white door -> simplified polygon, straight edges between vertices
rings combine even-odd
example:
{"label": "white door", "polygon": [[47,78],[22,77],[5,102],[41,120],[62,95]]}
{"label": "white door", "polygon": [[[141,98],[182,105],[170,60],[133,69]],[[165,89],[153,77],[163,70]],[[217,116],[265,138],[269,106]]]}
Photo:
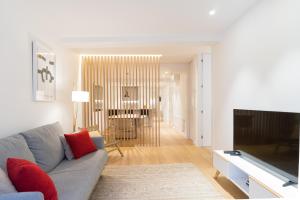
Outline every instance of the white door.
{"label": "white door", "polygon": [[211,146],[212,134],[211,135],[212,123],[212,111],[211,104],[212,106],[211,79],[211,54],[205,54],[207,53],[201,55],[201,61],[198,70],[198,74],[199,102],[198,100],[199,105],[199,109],[198,113],[199,113],[197,121],[199,122],[198,129],[199,146]]}

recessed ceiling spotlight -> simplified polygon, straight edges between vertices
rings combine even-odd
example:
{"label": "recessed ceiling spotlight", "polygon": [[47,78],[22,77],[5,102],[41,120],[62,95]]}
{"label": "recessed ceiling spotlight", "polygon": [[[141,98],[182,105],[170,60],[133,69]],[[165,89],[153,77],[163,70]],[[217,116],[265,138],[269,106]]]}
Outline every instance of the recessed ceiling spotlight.
{"label": "recessed ceiling spotlight", "polygon": [[213,9],[209,11],[209,15],[212,16],[216,14],[216,10]]}

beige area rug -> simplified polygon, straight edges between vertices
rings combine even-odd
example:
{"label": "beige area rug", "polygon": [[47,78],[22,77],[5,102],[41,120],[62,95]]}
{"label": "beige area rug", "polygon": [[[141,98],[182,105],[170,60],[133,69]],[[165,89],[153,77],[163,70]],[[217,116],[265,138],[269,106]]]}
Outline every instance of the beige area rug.
{"label": "beige area rug", "polygon": [[225,196],[214,187],[208,178],[203,175],[195,165],[188,163],[184,163],[182,164],[145,165],[123,166],[106,166],[106,167],[90,199],[91,200],[180,200],[225,199]]}

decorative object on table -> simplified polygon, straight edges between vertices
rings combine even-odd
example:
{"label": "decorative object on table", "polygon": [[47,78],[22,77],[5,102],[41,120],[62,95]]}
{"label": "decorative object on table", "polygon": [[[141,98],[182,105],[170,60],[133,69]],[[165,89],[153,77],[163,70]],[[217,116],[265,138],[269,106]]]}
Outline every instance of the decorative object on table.
{"label": "decorative object on table", "polygon": [[77,124],[78,108],[78,104],[80,103],[89,102],[89,92],[85,91],[72,91],[72,101],[74,104],[73,122],[73,130],[75,133]]}
{"label": "decorative object on table", "polygon": [[103,136],[104,140],[105,149],[106,148],[110,148],[112,149],[108,149],[107,152],[111,152],[117,150],[119,150],[118,151],[122,157],[124,156],[123,152],[121,150],[119,145],[119,141],[116,138],[115,134],[112,132],[101,133],[101,132],[96,124],[95,126],[91,126],[86,129],[89,131],[90,136]]}
{"label": "decorative object on table", "polygon": [[32,45],[32,70],[33,92],[33,99],[36,101],[54,101],[56,97],[56,57],[54,53],[47,47],[41,43],[33,40]]}

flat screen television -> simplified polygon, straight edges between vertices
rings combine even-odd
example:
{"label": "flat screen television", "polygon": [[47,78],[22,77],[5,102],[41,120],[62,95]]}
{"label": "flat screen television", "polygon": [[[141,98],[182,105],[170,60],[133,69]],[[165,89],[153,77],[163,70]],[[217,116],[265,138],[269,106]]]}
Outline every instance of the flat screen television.
{"label": "flat screen television", "polygon": [[272,172],[274,172],[281,177],[286,177],[290,182],[298,183],[299,155],[299,144],[300,122],[300,113],[266,111],[246,110],[234,109],[234,150],[241,152],[242,156],[249,158],[252,161],[256,162]]}

